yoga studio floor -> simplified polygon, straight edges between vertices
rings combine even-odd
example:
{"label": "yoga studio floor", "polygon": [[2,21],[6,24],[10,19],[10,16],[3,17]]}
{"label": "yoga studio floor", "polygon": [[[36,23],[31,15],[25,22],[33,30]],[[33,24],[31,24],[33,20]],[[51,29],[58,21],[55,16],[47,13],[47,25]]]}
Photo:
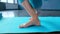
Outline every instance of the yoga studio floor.
{"label": "yoga studio floor", "polygon": [[[49,32],[60,31],[60,17],[39,17],[40,22],[41,26],[33,26],[26,28],[19,28],[19,24],[20,25],[24,23],[28,22],[30,17],[9,17],[5,18],[2,18],[0,21],[0,33],[24,33],[37,32]],[[6,15],[6,14],[5,13],[5,15]]]}

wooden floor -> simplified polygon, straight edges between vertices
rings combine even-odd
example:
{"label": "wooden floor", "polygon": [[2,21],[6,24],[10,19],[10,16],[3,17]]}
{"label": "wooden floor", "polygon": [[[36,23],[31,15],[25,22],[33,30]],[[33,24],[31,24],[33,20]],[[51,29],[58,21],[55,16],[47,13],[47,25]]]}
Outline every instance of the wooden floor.
{"label": "wooden floor", "polygon": [[[26,10],[8,10],[6,11],[0,11],[0,12],[4,12],[8,14],[10,14],[14,13],[14,16],[25,17],[29,17],[30,16],[27,12]],[[46,11],[42,10],[38,10],[37,13],[38,11],[39,16],[51,16],[56,17],[56,16],[60,17],[60,11],[50,11],[44,10]]]}

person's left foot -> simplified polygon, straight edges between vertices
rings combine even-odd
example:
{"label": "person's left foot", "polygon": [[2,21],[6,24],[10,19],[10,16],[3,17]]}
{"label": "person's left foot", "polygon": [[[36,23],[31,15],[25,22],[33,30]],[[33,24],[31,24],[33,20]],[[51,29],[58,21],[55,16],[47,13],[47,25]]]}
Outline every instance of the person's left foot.
{"label": "person's left foot", "polygon": [[28,23],[20,25],[19,27],[21,28],[25,28],[31,26],[32,25],[39,26],[40,24],[40,23],[39,19],[34,20],[34,19],[31,18],[31,19]]}

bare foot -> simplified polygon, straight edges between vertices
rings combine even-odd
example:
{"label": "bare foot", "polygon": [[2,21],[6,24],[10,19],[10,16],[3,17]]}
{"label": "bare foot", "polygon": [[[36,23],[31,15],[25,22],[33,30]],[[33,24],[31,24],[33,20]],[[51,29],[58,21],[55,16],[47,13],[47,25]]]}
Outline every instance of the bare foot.
{"label": "bare foot", "polygon": [[19,27],[21,28],[25,28],[32,25],[39,26],[40,24],[40,23],[39,19],[35,19],[35,20],[31,18],[29,22],[21,25]]}

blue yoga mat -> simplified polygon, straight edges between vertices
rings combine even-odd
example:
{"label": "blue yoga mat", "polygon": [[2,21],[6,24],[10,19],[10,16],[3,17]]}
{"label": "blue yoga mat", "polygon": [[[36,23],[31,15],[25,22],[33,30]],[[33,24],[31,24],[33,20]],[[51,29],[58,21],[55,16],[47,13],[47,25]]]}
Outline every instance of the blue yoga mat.
{"label": "blue yoga mat", "polygon": [[60,17],[39,17],[40,23],[41,21],[41,26],[34,26],[27,28],[19,28],[19,24],[20,25],[24,23],[28,22],[30,17],[16,17],[12,18],[4,18],[1,20],[0,21],[0,33],[24,33],[37,32],[49,32],[60,31]]}

